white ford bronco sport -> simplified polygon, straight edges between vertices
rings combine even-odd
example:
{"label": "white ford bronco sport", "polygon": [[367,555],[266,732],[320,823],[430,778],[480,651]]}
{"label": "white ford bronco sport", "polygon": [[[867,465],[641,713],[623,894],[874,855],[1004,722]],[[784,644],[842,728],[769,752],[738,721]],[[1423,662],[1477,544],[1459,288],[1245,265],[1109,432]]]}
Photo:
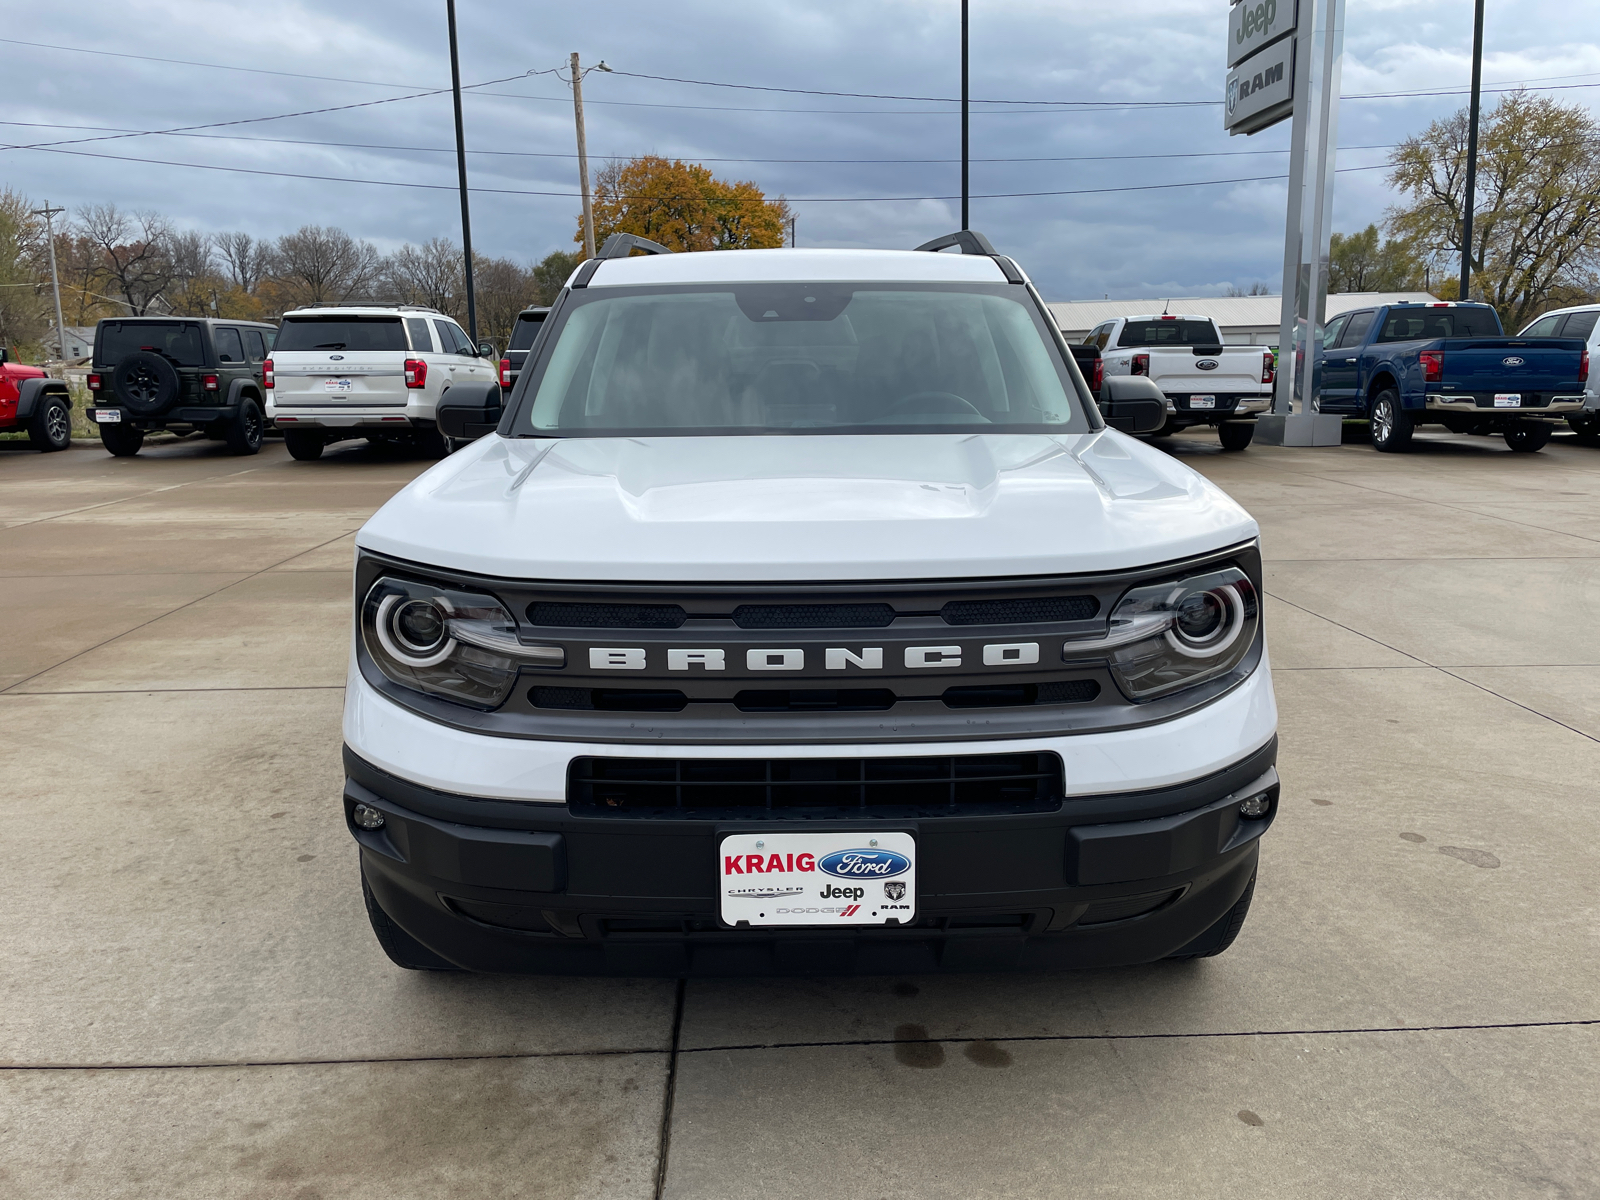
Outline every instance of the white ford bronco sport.
{"label": "white ford bronco sport", "polygon": [[358,534],[353,649],[344,722],[347,826],[359,844],[365,905],[382,948],[403,968],[576,974],[899,973],[1123,964],[1218,954],[1234,940],[1252,899],[1260,838],[1277,812],[1276,712],[1263,637],[1257,524],[1194,471],[1119,431],[1159,426],[1165,404],[1147,379],[1108,383],[1103,416],[1031,282],[980,235],[964,231],[912,251],[766,250],[675,255],[623,234],[572,275],[504,408],[493,384],[440,407],[445,433],[491,430],[399,492]]}
{"label": "white ford bronco sport", "polygon": [[496,379],[495,365],[483,358],[454,321],[436,310],[413,306],[363,305],[303,308],[284,314],[267,372],[268,416],[283,433],[289,454],[300,460],[317,459],[329,443],[351,438],[399,442],[440,457],[450,448],[435,426],[437,402],[454,385],[487,383]]}

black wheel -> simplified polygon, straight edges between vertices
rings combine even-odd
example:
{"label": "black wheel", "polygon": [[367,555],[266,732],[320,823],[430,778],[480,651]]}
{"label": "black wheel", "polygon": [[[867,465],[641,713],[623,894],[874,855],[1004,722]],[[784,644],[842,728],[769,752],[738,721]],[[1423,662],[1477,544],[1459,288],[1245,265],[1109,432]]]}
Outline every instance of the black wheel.
{"label": "black wheel", "polygon": [[1593,414],[1586,413],[1579,415],[1567,417],[1567,423],[1576,434],[1579,443],[1588,446],[1600,445],[1600,417]]}
{"label": "black wheel", "polygon": [[152,352],[140,351],[125,357],[112,372],[112,390],[117,400],[137,414],[150,415],[164,411],[177,397],[179,390],[179,379],[175,368],[167,359]]}
{"label": "black wheel", "polygon": [[320,432],[305,430],[285,430],[283,435],[286,448],[293,459],[300,461],[314,461],[321,457],[327,442]]}
{"label": "black wheel", "polygon": [[98,428],[102,444],[113,456],[133,456],[138,454],[144,439],[144,432],[137,428],[120,424],[100,424]]}
{"label": "black wheel", "polygon": [[1405,451],[1409,448],[1414,428],[1414,421],[1410,414],[1401,407],[1399,395],[1392,389],[1384,389],[1371,400],[1370,423],[1372,443],[1377,450],[1392,453]]}
{"label": "black wheel", "polygon": [[447,438],[435,429],[423,429],[413,433],[410,438],[410,445],[423,457],[433,459],[441,459],[450,453],[450,446]]}
{"label": "black wheel", "polygon": [[362,892],[369,920],[379,944],[391,961],[406,970],[431,971],[460,971],[458,967],[435,954],[394,924],[377,903],[363,870],[362,875]]}
{"label": "black wheel", "polygon": [[1230,947],[1236,939],[1247,916],[1253,896],[1255,881],[1253,876],[1239,901],[1221,918],[1191,942],[1167,957],[1173,960],[1184,960],[1219,956]]}
{"label": "black wheel", "polygon": [[1549,442],[1554,428],[1550,423],[1541,421],[1521,421],[1504,431],[1503,437],[1508,447],[1515,452],[1532,453],[1540,450]]}
{"label": "black wheel", "polygon": [[230,452],[235,455],[243,456],[257,454],[261,447],[264,428],[264,422],[260,408],[253,399],[242,396],[237,414],[226,426],[224,439]]}
{"label": "black wheel", "polygon": [[28,431],[29,440],[36,449],[45,452],[64,450],[71,445],[71,420],[66,399],[56,393],[42,397],[42,404],[29,424]]}
{"label": "black wheel", "polygon": [[1222,450],[1230,452],[1242,451],[1250,445],[1253,439],[1255,423],[1247,421],[1231,421],[1220,424],[1217,428],[1219,440]]}

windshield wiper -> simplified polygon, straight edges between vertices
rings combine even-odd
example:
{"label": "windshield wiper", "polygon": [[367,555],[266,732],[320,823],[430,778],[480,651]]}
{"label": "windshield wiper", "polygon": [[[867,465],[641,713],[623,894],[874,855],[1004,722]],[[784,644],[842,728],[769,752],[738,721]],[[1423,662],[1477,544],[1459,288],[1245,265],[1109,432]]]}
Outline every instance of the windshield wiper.
{"label": "windshield wiper", "polygon": [[342,342],[325,343],[314,346],[313,349],[320,349],[341,350],[345,348],[346,342]]}

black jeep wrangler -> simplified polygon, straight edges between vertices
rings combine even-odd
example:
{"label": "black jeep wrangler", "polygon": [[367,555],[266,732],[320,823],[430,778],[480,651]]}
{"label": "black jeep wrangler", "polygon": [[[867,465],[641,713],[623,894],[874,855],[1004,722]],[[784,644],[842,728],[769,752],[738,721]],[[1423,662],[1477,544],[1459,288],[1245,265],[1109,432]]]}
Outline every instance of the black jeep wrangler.
{"label": "black jeep wrangler", "polygon": [[121,456],[137,455],[147,431],[202,432],[212,439],[225,441],[233,454],[248,455],[259,451],[265,424],[263,374],[277,330],[267,323],[162,316],[107,318],[98,323],[88,385],[93,398],[86,411],[110,454]]}

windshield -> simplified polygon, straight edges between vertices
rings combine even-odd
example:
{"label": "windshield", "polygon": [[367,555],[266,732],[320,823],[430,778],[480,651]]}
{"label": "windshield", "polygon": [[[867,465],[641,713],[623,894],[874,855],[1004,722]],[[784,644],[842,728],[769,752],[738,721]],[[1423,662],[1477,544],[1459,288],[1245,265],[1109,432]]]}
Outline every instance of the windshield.
{"label": "windshield", "polygon": [[662,288],[595,289],[570,293],[549,335],[516,422],[525,435],[613,436],[635,434],[881,433],[958,431],[1055,432],[1088,430],[1068,369],[1027,293],[1012,285],[783,283]]}
{"label": "windshield", "polygon": [[177,366],[194,367],[205,365],[205,353],[200,328],[196,323],[175,321],[168,322],[152,321],[127,322],[105,321],[100,326],[100,346],[95,361],[103,365],[114,365],[130,355],[143,350],[160,354]]}
{"label": "windshield", "polygon": [[1485,307],[1391,309],[1387,315],[1376,341],[1383,342],[1501,336],[1502,331],[1494,310]]}
{"label": "windshield", "polygon": [[1118,347],[1143,346],[1169,346],[1220,345],[1220,339],[1216,327],[1208,320],[1154,319],[1152,320],[1129,320],[1118,337]]}
{"label": "windshield", "polygon": [[408,346],[400,317],[364,317],[339,315],[310,317],[286,317],[281,325],[275,347],[275,351],[406,351]]}

